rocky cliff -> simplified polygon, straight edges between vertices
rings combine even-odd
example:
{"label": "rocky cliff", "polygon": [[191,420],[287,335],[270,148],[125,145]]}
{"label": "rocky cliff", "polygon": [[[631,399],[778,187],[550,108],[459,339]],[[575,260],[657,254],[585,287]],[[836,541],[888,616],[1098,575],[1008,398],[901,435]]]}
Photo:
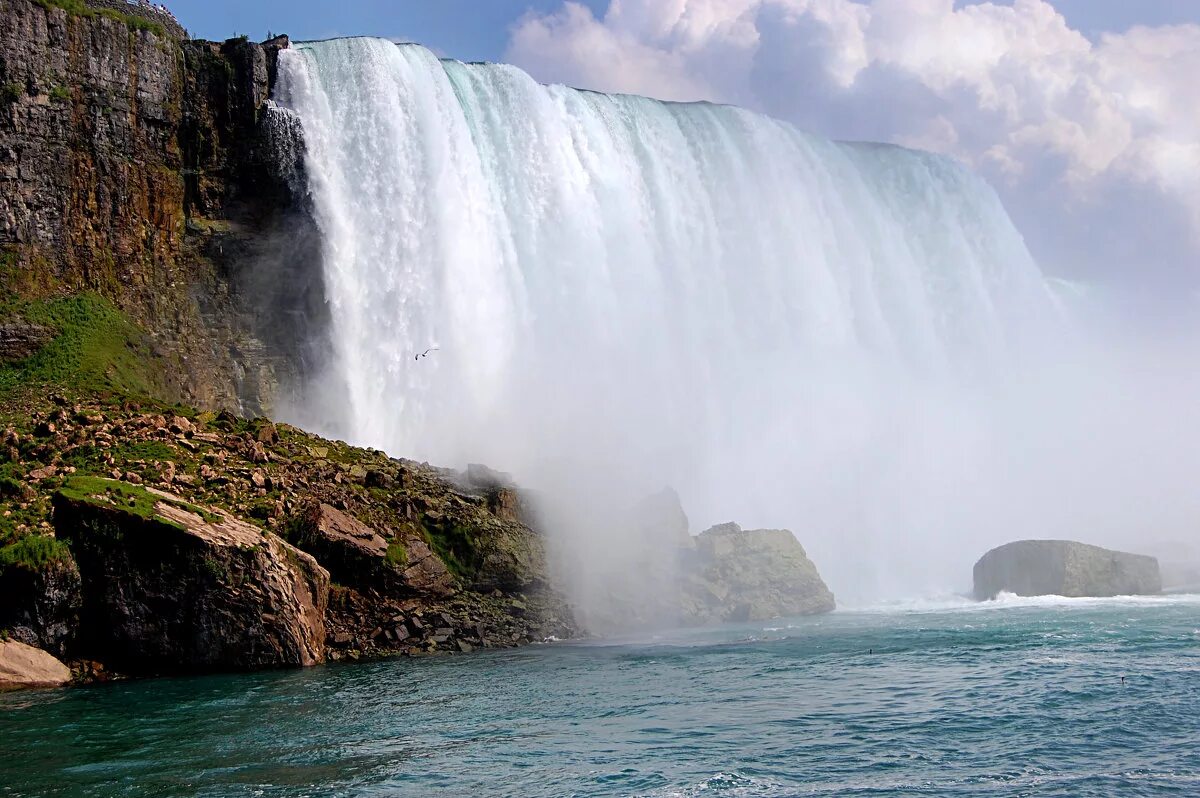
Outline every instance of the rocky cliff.
{"label": "rocky cliff", "polygon": [[63,658],[85,677],[305,665],[332,659],[398,654],[418,655],[510,646],[577,634],[572,610],[550,576],[542,536],[525,522],[515,490],[471,474],[439,469],[310,435],[287,425],[121,399],[26,398],[20,405],[9,395],[0,412],[0,633]]}
{"label": "rocky cliff", "polygon": [[[0,0],[0,294],[36,300],[92,291],[108,298],[148,333],[151,354],[162,363],[160,392],[205,407],[225,407],[255,415],[269,408],[278,391],[300,383],[305,365],[319,358],[323,307],[316,236],[303,198],[292,191],[287,153],[296,151],[295,131],[276,123],[267,106],[276,52],[288,42],[282,38],[260,45],[237,38],[221,44],[188,40],[161,15],[138,16],[119,10],[121,3],[39,0]],[[23,321],[9,312],[0,314],[0,328],[19,328]]]}
{"label": "rocky cliff", "polygon": [[1153,595],[1162,591],[1162,581],[1157,560],[1152,557],[1115,551],[1071,541],[1030,540],[1011,543],[989,551],[974,565],[974,590],[977,600],[994,599],[1001,591],[1023,596],[1056,595],[1070,597],[1105,597],[1121,595]]}

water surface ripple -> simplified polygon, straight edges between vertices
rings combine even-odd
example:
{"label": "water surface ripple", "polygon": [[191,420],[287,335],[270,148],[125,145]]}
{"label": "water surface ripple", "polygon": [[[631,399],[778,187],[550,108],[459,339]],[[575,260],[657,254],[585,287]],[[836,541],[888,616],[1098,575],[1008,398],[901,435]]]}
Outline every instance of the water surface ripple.
{"label": "water surface ripple", "polygon": [[1055,601],[844,612],[821,618],[665,634],[649,640],[556,645],[448,658],[331,666],[302,671],[138,681],[88,689],[0,696],[0,796],[710,796],[1200,796],[1200,597],[1149,600]]}

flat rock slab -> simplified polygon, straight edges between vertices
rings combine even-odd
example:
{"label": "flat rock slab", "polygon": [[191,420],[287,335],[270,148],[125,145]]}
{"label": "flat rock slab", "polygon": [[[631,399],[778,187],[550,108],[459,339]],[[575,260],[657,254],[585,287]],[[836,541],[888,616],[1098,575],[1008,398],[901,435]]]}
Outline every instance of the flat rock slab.
{"label": "flat rock slab", "polygon": [[14,640],[0,641],[0,690],[60,687],[71,681],[71,672],[69,668],[49,653]]}

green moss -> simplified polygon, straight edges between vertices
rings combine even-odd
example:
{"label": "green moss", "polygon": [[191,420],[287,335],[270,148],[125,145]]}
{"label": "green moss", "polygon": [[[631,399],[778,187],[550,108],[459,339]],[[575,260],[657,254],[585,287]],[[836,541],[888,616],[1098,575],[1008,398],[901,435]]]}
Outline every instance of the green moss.
{"label": "green moss", "polygon": [[104,497],[124,510],[146,519],[157,519],[156,504],[161,500],[140,486],[104,478],[81,476],[71,477],[59,492],[67,498],[92,504],[96,497]]}
{"label": "green moss", "polygon": [[95,503],[97,497],[104,497],[114,505],[139,517],[182,528],[177,524],[161,517],[156,508],[158,503],[167,502],[199,516],[207,523],[218,523],[221,518],[195,505],[182,501],[171,501],[151,493],[141,486],[104,478],[87,476],[74,476],[69,479],[58,493],[71,500],[88,503]]}
{"label": "green moss", "polygon": [[445,519],[433,520],[426,517],[423,526],[424,537],[452,573],[461,579],[470,580],[477,573],[482,562],[482,556],[479,552],[475,536],[469,528]]}
{"label": "green moss", "polygon": [[230,570],[226,564],[207,555],[203,560],[202,564],[204,568],[215,581],[226,584],[233,581],[232,574]]}
{"label": "green moss", "polygon": [[122,444],[113,451],[113,456],[120,460],[127,461],[171,461],[178,457],[178,451],[165,442],[154,440],[146,440]]}
{"label": "green moss", "polygon": [[114,391],[124,394],[147,395],[157,392],[158,376],[144,334],[107,300],[95,294],[86,293],[68,298],[44,301],[25,301],[13,299],[0,303],[0,317],[18,318],[56,330],[58,334],[49,344],[27,359],[0,367],[0,394],[31,384],[61,386],[73,391],[104,392]]}
{"label": "green moss", "polygon": [[25,92],[21,84],[14,82],[9,82],[0,87],[0,102],[7,105],[11,105],[17,103]]}
{"label": "green moss", "polygon": [[393,541],[388,544],[385,559],[389,564],[402,567],[408,564],[408,554],[404,545],[398,541]]}
{"label": "green moss", "polygon": [[0,570],[16,567],[39,572],[49,564],[69,559],[70,551],[66,544],[54,538],[43,535],[29,535],[0,549]]}
{"label": "green moss", "polygon": [[82,0],[34,0],[37,4],[48,10],[59,8],[74,16],[85,18],[104,17],[116,20],[123,23],[132,31],[144,30],[161,36],[166,32],[161,24],[137,15],[123,13],[113,9],[92,7]]}
{"label": "green moss", "polygon": [[55,85],[50,89],[49,94],[50,99],[55,102],[70,102],[72,98],[69,90],[64,86]]}

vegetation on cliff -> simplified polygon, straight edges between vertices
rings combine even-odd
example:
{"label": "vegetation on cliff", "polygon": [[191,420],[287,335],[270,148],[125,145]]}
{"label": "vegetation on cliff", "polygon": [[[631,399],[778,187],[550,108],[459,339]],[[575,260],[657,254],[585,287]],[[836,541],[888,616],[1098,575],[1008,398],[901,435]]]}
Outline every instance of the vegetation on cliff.
{"label": "vegetation on cliff", "polygon": [[61,9],[72,15],[85,18],[101,17],[115,20],[123,24],[132,31],[145,30],[160,36],[166,33],[163,25],[140,15],[122,12],[112,8],[90,6],[85,0],[33,0],[40,6],[48,10],[53,9]]}

